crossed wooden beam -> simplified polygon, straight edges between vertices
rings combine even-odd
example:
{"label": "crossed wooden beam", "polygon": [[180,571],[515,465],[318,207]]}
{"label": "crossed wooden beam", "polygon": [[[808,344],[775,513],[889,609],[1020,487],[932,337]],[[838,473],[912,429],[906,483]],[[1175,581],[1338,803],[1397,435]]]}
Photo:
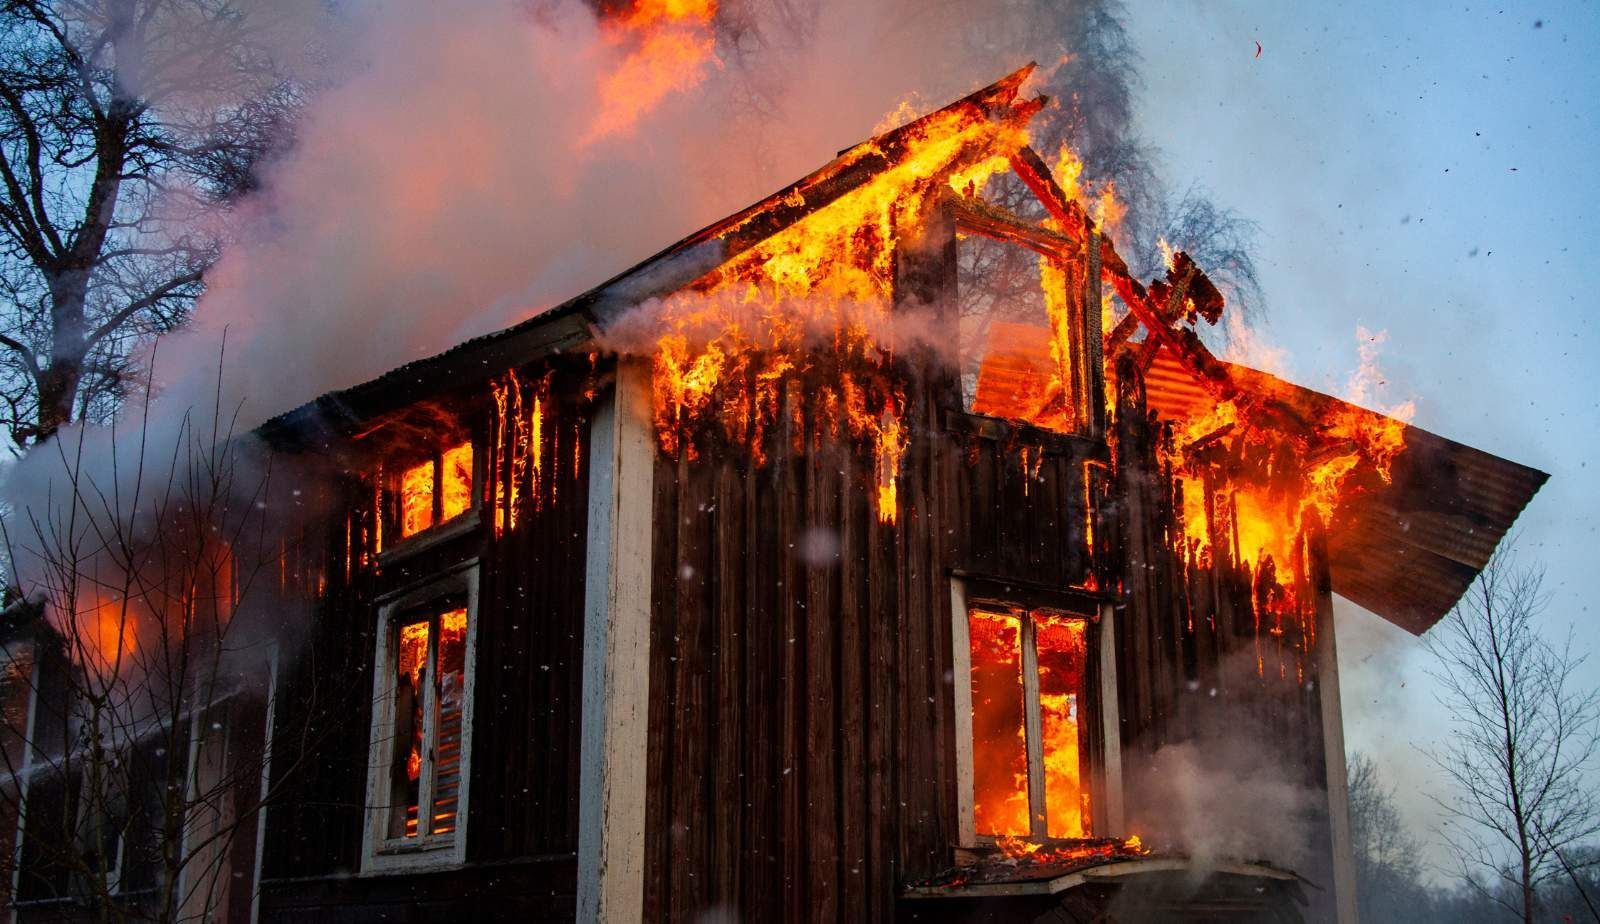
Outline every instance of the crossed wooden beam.
{"label": "crossed wooden beam", "polygon": [[[1067,260],[1085,254],[1088,275],[1110,285],[1130,311],[1103,339],[1104,355],[1137,348],[1136,366],[1142,374],[1164,348],[1218,401],[1231,401],[1251,423],[1271,426],[1307,449],[1319,448],[1315,430],[1305,415],[1276,397],[1236,383],[1228,365],[1217,359],[1196,334],[1192,326],[1198,317],[1215,324],[1224,306],[1224,296],[1185,252],[1175,254],[1165,280],[1155,281],[1148,289],[1132,276],[1124,260],[1075,198],[1069,198],[1054,180],[1048,167],[1032,147],[1024,146],[1010,156],[1010,166],[1052,218],[1051,228],[1022,218],[1001,207],[975,197],[953,197],[952,206],[962,229],[1029,248],[1052,259]],[[1130,338],[1141,325],[1148,335],[1136,344]]]}

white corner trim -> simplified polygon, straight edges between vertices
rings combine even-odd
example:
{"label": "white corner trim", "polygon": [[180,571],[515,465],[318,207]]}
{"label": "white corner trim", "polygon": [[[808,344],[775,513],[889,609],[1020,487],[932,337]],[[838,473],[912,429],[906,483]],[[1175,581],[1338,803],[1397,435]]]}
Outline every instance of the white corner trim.
{"label": "white corner trim", "polygon": [[1117,652],[1114,606],[1103,603],[1100,614],[1099,640],[1100,691],[1103,765],[1101,769],[1104,786],[1103,832],[1096,829],[1096,835],[1121,837],[1125,834],[1125,802],[1120,745],[1120,711],[1118,695]]}
{"label": "white corner trim", "polygon": [[[39,660],[39,648],[34,642],[28,642],[29,674],[27,681],[28,700],[20,770],[14,782],[18,789],[16,796],[16,823],[13,835],[10,880],[10,894],[14,900],[19,891],[27,813],[26,803],[30,787],[36,739],[37,716],[42,677]],[[20,915],[13,901],[7,910],[6,921],[16,922]],[[13,660],[18,656],[8,645],[6,651],[7,660]]]}
{"label": "white corner trim", "polygon": [[951,584],[952,673],[953,677],[958,835],[958,846],[969,849],[978,845],[975,827],[974,760],[973,748],[970,632],[965,580],[952,576]]}
{"label": "white corner trim", "polygon": [[271,791],[271,765],[275,735],[275,724],[278,690],[280,649],[277,640],[268,643],[266,655],[267,679],[268,684],[263,722],[262,754],[255,824],[255,843],[254,860],[250,884],[251,892],[249,924],[257,924],[260,916],[260,897],[264,863],[268,801]]}
{"label": "white corner trim", "polygon": [[1323,732],[1336,922],[1340,924],[1357,924],[1357,884],[1355,878],[1352,835],[1349,814],[1348,775],[1342,721],[1342,708],[1333,610],[1330,599],[1325,594],[1317,613],[1317,671]]}
{"label": "white corner trim", "polygon": [[596,404],[591,427],[588,523],[583,646],[577,904],[578,922],[639,922],[643,915],[649,702],[649,658],[653,524],[654,435],[650,415],[650,369],[641,360],[619,359],[615,386]]}

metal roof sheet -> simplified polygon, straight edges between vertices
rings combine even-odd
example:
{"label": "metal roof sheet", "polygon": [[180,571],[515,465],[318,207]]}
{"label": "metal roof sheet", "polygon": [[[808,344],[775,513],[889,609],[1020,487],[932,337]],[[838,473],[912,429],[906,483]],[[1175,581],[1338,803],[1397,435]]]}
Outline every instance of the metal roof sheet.
{"label": "metal roof sheet", "polygon": [[[1404,448],[1393,464],[1390,482],[1351,496],[1335,515],[1329,535],[1330,574],[1333,591],[1418,635],[1425,631],[1454,607],[1518,516],[1549,477],[1546,473],[1406,424]],[[1176,361],[1163,352],[1151,365],[1144,379],[1148,406],[1165,417],[1178,417],[1211,398]],[[1249,371],[1307,399],[1307,403],[1346,402],[1254,370]]]}

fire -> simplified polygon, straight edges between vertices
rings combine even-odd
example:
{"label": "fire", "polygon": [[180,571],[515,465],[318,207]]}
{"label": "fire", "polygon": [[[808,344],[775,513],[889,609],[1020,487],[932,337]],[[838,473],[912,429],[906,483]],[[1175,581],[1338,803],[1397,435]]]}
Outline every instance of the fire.
{"label": "fire", "polygon": [[[421,681],[427,658],[429,639],[429,622],[422,621],[402,626],[399,633],[398,645],[397,672],[402,679],[409,683],[415,710],[420,711],[422,702]],[[419,714],[414,716],[411,723],[412,733],[406,760],[406,775],[408,780],[415,782],[419,779],[422,765],[423,723]],[[407,836],[415,836],[415,805],[408,812]]]}
{"label": "fire", "polygon": [[495,477],[493,493],[495,532],[497,536],[516,529],[527,507],[540,508],[544,502],[544,481],[548,474],[544,454],[551,393],[550,376],[526,383],[514,370],[490,384],[496,410],[494,442],[494,463]]}
{"label": "fire", "polygon": [[605,138],[629,132],[641,118],[669,95],[690,91],[704,81],[710,68],[720,67],[713,24],[717,11],[717,0],[638,0],[628,11],[618,16],[602,20],[602,35],[607,44],[625,50],[622,59],[599,86],[599,109],[580,143],[585,146]]}
{"label": "fire", "polygon": [[1056,182],[1068,199],[1077,199],[1080,194],[1080,180],[1085,167],[1082,159],[1070,145],[1063,143],[1058,154],[1057,161],[1053,169],[1053,175]]}
{"label": "fire", "polygon": [[472,506],[473,447],[468,441],[446,450],[441,457],[441,521],[447,521],[464,512]]}
{"label": "fire", "polygon": [[[906,130],[907,143],[892,164],[863,184],[748,250],[689,290],[664,300],[659,309],[663,332],[654,343],[653,414],[662,450],[696,458],[695,431],[717,431],[724,440],[746,447],[757,465],[765,462],[773,429],[788,422],[797,451],[826,437],[864,445],[872,452],[877,516],[885,524],[897,521],[899,468],[907,446],[904,398],[892,367],[897,345],[891,313],[896,243],[907,230],[914,231],[941,178],[970,150],[1014,151],[1027,141],[1024,127],[1007,121],[996,122],[976,110],[943,110]],[[875,141],[842,154],[844,165],[885,154]],[[992,157],[966,180],[975,185],[999,168]]]}
{"label": "fire", "polygon": [[[1208,567],[1218,558],[1247,570],[1253,582],[1258,673],[1265,674],[1269,648],[1284,653],[1276,662],[1280,676],[1303,672],[1305,655],[1316,636],[1315,611],[1303,592],[1311,577],[1307,538],[1313,531],[1337,528],[1341,509],[1349,497],[1392,479],[1392,466],[1405,445],[1407,407],[1390,416],[1306,392],[1260,372],[1235,366],[1232,375],[1249,386],[1248,407],[1238,401],[1200,402],[1175,421],[1168,453],[1182,493],[1182,554],[1197,567]],[[1363,375],[1375,375],[1370,356],[1363,354]],[[1264,643],[1262,633],[1277,642]]]}
{"label": "fire", "polygon": [[400,529],[402,537],[408,537],[433,526],[433,505],[434,483],[433,461],[430,459],[403,470],[400,480]]}
{"label": "fire", "polygon": [[1006,614],[972,610],[969,621],[972,659],[975,828],[981,834],[1028,836],[1032,831],[1029,805],[1026,738],[1021,667],[1020,622]]}
{"label": "fire", "polygon": [[1080,863],[1087,860],[1128,858],[1150,855],[1136,834],[1124,840],[1104,838],[1096,839],[1080,839],[1075,843],[1044,844],[1012,837],[998,837],[995,845],[1005,857],[1035,865]]}
{"label": "fire", "polygon": [[471,508],[473,495],[473,448],[470,440],[445,448],[438,456],[426,459],[402,470],[399,477],[399,527],[402,538],[410,537],[456,517]]}
{"label": "fire", "polygon": [[974,814],[976,830],[981,834],[1027,836],[1036,830],[1030,800],[1025,663],[1036,662],[1040,713],[1039,755],[1043,771],[1044,833],[1051,838],[1081,838],[1089,832],[1089,795],[1083,774],[1080,744],[1086,651],[1085,620],[1043,611],[998,612],[976,607],[969,613],[974,755]]}
{"label": "fire", "polygon": [[1079,838],[1088,834],[1089,794],[1082,777],[1079,741],[1086,648],[1084,620],[1039,614],[1034,616],[1039,668],[1046,806],[1047,834],[1055,838]]}
{"label": "fire", "polygon": [[76,640],[95,669],[103,671],[119,669],[127,659],[139,650],[137,633],[139,622],[131,601],[124,598],[103,597],[94,593],[90,607],[77,617]]}
{"label": "fire", "polygon": [[902,425],[892,411],[885,409],[877,433],[877,444],[875,448],[876,475],[878,484],[878,514],[880,522],[894,523],[898,508],[897,487],[899,465],[906,448],[906,440]]}

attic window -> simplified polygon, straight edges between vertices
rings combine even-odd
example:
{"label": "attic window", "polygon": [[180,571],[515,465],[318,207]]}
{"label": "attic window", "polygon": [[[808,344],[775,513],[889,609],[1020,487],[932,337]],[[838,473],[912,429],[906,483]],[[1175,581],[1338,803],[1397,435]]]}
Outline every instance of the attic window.
{"label": "attic window", "polygon": [[1059,262],[1017,245],[970,234],[958,240],[960,327],[960,370],[964,411],[1000,418],[1065,433],[1084,431],[1087,416],[1084,329],[1069,293],[1069,273]]}
{"label": "attic window", "polygon": [[397,499],[396,519],[400,538],[407,538],[449,521],[471,509],[473,505],[473,445],[468,441],[447,448],[400,470],[392,489]]}

